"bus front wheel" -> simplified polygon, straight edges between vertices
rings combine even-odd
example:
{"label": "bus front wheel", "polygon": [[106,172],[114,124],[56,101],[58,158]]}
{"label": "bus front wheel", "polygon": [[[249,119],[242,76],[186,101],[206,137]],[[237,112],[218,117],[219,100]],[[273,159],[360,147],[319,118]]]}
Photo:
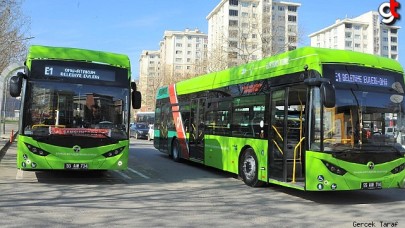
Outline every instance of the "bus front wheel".
{"label": "bus front wheel", "polygon": [[178,162],[180,161],[180,148],[179,143],[177,139],[176,138],[173,142],[172,146],[172,150],[171,154],[173,161]]}
{"label": "bus front wheel", "polygon": [[239,166],[239,174],[243,180],[246,185],[253,187],[258,187],[263,185],[263,182],[258,180],[258,172],[259,168],[258,164],[258,160],[255,153],[252,148],[247,148],[249,149],[246,149],[241,158]]}

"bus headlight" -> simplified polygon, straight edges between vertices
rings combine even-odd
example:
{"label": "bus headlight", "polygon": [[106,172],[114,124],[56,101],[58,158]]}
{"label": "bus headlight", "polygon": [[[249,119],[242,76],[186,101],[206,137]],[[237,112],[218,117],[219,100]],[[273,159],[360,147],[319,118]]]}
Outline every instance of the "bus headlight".
{"label": "bus headlight", "polygon": [[42,156],[46,156],[50,154],[51,153],[47,152],[46,151],[32,145],[27,143],[25,143],[25,144],[30,152],[31,152],[37,155]]}
{"label": "bus headlight", "polygon": [[343,176],[343,175],[348,172],[342,168],[338,166],[322,160],[322,161],[329,171],[335,174]]}
{"label": "bus headlight", "polygon": [[405,163],[402,164],[396,167],[392,170],[391,169],[391,173],[396,174],[402,172],[405,168]]}
{"label": "bus headlight", "polygon": [[123,147],[112,150],[107,152],[102,155],[107,158],[116,156],[122,153],[122,152],[125,148],[125,146],[123,146]]}

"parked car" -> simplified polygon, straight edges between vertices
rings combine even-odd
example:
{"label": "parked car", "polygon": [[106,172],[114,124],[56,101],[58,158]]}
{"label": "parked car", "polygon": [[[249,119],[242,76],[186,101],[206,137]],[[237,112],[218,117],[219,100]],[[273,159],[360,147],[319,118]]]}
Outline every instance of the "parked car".
{"label": "parked car", "polygon": [[148,133],[149,129],[148,124],[144,123],[134,123],[130,128],[130,137],[133,137],[137,139],[144,138],[142,139],[147,139],[148,137]]}
{"label": "parked car", "polygon": [[150,141],[154,139],[154,125],[152,124],[149,125],[148,136],[148,140]]}

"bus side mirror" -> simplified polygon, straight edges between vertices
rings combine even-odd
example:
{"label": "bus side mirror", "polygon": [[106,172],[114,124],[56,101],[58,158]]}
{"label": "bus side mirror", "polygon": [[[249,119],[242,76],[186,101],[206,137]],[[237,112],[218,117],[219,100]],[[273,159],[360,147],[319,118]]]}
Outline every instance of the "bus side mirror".
{"label": "bus side mirror", "polygon": [[137,109],[141,108],[141,99],[142,97],[140,92],[138,91],[132,91],[132,105],[133,109]]}
{"label": "bus side mirror", "polygon": [[326,108],[331,108],[335,107],[336,102],[335,91],[333,84],[324,82],[324,83],[321,84],[320,89],[320,93],[322,101],[322,102]]}
{"label": "bus side mirror", "polygon": [[17,76],[12,76],[10,79],[9,86],[9,90],[10,96],[15,97],[16,97],[20,96],[22,87],[22,81],[24,76],[26,76],[23,73],[19,72],[18,71]]}

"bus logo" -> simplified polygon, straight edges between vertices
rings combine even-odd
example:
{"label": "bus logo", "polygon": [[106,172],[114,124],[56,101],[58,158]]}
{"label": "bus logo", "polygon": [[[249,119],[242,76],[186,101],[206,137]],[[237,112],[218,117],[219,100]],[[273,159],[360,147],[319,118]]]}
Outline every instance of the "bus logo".
{"label": "bus logo", "polygon": [[81,149],[81,147],[77,145],[75,145],[74,147],[73,145],[73,150],[75,153],[79,153]]}
{"label": "bus logo", "polygon": [[389,2],[385,2],[380,5],[378,9],[378,11],[382,18],[382,22],[387,25],[392,25],[397,21],[395,20],[400,19],[400,13],[399,15],[398,10],[400,7],[400,3],[395,0],[390,0]]}
{"label": "bus logo", "polygon": [[368,168],[371,170],[373,170],[375,166],[375,164],[374,163],[370,161],[370,162],[367,163]]}

